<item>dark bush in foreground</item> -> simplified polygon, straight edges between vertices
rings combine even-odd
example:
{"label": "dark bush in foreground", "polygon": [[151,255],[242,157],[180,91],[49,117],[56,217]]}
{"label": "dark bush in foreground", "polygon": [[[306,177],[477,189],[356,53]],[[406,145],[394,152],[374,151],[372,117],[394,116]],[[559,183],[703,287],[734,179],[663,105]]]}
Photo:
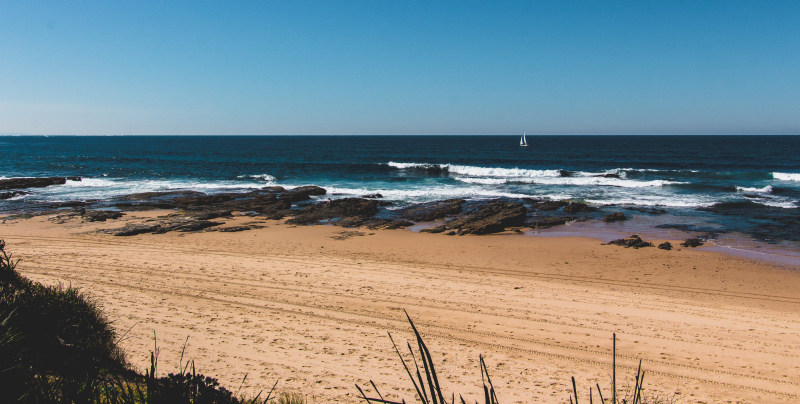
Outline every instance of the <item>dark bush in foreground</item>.
{"label": "dark bush in foreground", "polygon": [[149,404],[223,404],[258,403],[258,397],[250,400],[242,400],[218,384],[217,380],[194,372],[194,365],[188,372],[188,366],[178,373],[159,378],[155,378],[157,354],[151,355],[151,369],[143,376],[128,369],[122,353],[116,344],[114,330],[95,304],[76,289],[43,285],[24,278],[15,269],[16,263],[6,251],[4,241],[0,240],[0,403]]}
{"label": "dark bush in foreground", "polygon": [[11,400],[25,402],[45,402],[72,397],[79,401],[88,397],[89,382],[110,371],[117,372],[124,370],[124,357],[115,344],[115,332],[95,304],[75,289],[58,286],[47,286],[27,280],[15,271],[16,264],[5,250],[5,243],[0,240],[0,375],[0,393]]}

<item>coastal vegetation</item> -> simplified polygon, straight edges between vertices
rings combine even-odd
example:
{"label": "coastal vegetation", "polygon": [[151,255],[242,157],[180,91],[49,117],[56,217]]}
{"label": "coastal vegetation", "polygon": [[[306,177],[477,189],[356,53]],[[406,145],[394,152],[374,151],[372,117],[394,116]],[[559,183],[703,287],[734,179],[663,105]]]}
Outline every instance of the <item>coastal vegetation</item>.
{"label": "coastal vegetation", "polygon": [[[187,361],[179,372],[157,378],[158,348],[151,352],[151,367],[142,375],[130,369],[119,346],[120,337],[90,297],[71,287],[48,286],[26,279],[16,271],[17,262],[6,250],[4,241],[0,239],[0,401],[22,403],[160,404],[248,404],[265,403],[273,398],[274,387],[265,397],[243,398],[219,385],[216,379],[196,373],[193,362]],[[291,393],[278,396],[280,403],[301,403]]]}

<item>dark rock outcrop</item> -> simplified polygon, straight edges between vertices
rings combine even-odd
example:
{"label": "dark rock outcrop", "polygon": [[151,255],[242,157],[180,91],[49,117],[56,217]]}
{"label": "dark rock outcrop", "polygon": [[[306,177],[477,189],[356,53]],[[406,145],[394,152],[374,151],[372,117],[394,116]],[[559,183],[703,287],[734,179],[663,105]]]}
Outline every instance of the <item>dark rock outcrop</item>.
{"label": "dark rock outcrop", "polygon": [[360,226],[358,218],[363,222],[375,215],[379,206],[377,201],[358,198],[344,198],[314,204],[298,212],[295,217],[286,221],[287,224],[298,224],[302,225],[318,223],[327,220],[331,221],[336,220],[346,220],[350,227],[355,227]]}
{"label": "dark rock outcrop", "polygon": [[374,230],[386,230],[403,229],[414,225],[414,223],[402,220],[382,219],[378,219],[374,218],[367,221],[364,225],[368,228]]}
{"label": "dark rock outcrop", "polygon": [[147,233],[160,234],[166,233],[171,231],[192,232],[203,230],[207,228],[224,224],[221,222],[215,222],[203,220],[197,220],[190,217],[174,217],[170,218],[160,218],[137,224],[129,224],[121,228],[106,230],[100,232],[118,236],[130,236]]}
{"label": "dark rock outcrop", "polygon": [[362,196],[363,198],[372,199],[378,199],[383,198],[383,195],[379,193],[375,193],[373,194],[367,194]]}
{"label": "dark rock outcrop", "polygon": [[418,204],[405,209],[399,212],[399,216],[404,219],[417,222],[428,222],[459,214],[462,212],[462,206],[466,201],[463,199],[448,199],[434,202]]}
{"label": "dark rock outcrop", "polygon": [[370,218],[365,220],[360,218],[347,218],[334,222],[334,224],[344,227],[366,227],[372,230],[389,230],[406,228],[415,224],[411,222],[402,220],[396,220],[381,218]]}
{"label": "dark rock outcrop", "polygon": [[607,243],[607,245],[615,245],[622,246],[628,248],[632,248],[636,249],[646,247],[652,247],[653,245],[652,243],[643,241],[638,235],[633,235],[628,238],[614,240]]}
{"label": "dark rock outcrop", "polygon": [[541,200],[531,199],[529,198],[525,200],[530,203],[533,209],[540,211],[554,211],[558,209],[562,208],[568,205],[568,201],[561,201]]}
{"label": "dark rock outcrop", "polygon": [[253,224],[249,225],[243,225],[223,227],[210,227],[204,231],[228,232],[238,232],[256,229],[260,229],[266,227],[262,225],[258,225]]}
{"label": "dark rock outcrop", "polygon": [[681,246],[692,248],[695,248],[703,245],[704,241],[699,238],[690,238],[681,243]]}
{"label": "dark rock outcrop", "polygon": [[[431,233],[442,233],[449,229],[444,225],[438,225],[440,226],[430,227],[432,228],[421,229],[420,232]],[[452,233],[455,234],[455,232]]]}
{"label": "dark rock outcrop", "polygon": [[242,195],[243,194],[227,193],[207,195],[205,194],[189,196],[181,196],[173,199],[172,202],[178,207],[206,207],[210,205],[217,205],[221,203],[233,200]]}
{"label": "dark rock outcrop", "polygon": [[209,220],[223,217],[228,218],[232,217],[232,211],[224,209],[207,209],[209,210],[204,210],[192,212],[187,212],[186,215],[198,220]]}
{"label": "dark rock outcrop", "polygon": [[156,191],[152,192],[144,192],[125,195],[116,199],[123,201],[149,201],[155,199],[170,199],[178,197],[188,197],[206,195],[201,192],[195,191]]}
{"label": "dark rock outcrop", "polygon": [[202,220],[208,220],[220,217],[230,217],[234,211],[250,215],[259,215],[271,219],[281,219],[291,214],[292,203],[307,200],[313,195],[324,195],[326,191],[322,188],[314,186],[303,186],[288,191],[282,187],[267,187],[245,193],[230,193],[206,194],[192,191],[160,192],[133,194],[120,198],[124,201],[114,205],[123,210],[180,209],[187,215]]}
{"label": "dark rock outcrop", "polygon": [[501,232],[510,227],[520,227],[524,225],[527,209],[520,203],[514,203],[499,201],[493,201],[479,206],[473,211],[464,216],[455,219],[445,224],[448,229],[457,231],[459,235],[470,234],[480,235]]}
{"label": "dark rock outcrop", "polygon": [[548,228],[560,225],[563,225],[569,222],[579,220],[578,218],[571,216],[566,216],[562,217],[548,217],[538,218],[534,221],[530,222],[528,226],[535,229]]}
{"label": "dark rock outcrop", "polygon": [[46,187],[53,185],[61,185],[65,184],[67,180],[80,181],[81,177],[23,177],[19,178],[0,179],[0,190],[19,189]]}
{"label": "dark rock outcrop", "polygon": [[292,202],[296,202],[308,200],[313,196],[319,196],[324,195],[328,192],[325,189],[317,186],[309,185],[311,186],[305,186],[297,187],[280,194],[279,197],[282,199],[287,199]]}
{"label": "dark rock outcrop", "polygon": [[627,220],[627,217],[621,212],[614,212],[614,213],[607,215],[604,216],[604,222],[610,222],[623,221]]}
{"label": "dark rock outcrop", "polygon": [[670,250],[673,248],[671,243],[667,241],[668,242],[664,242],[658,245],[658,248],[664,250]]}
{"label": "dark rock outcrop", "polygon": [[99,210],[94,210],[90,211],[83,211],[81,215],[85,221],[92,222],[105,221],[109,219],[117,219],[123,216],[125,214],[119,211]]}

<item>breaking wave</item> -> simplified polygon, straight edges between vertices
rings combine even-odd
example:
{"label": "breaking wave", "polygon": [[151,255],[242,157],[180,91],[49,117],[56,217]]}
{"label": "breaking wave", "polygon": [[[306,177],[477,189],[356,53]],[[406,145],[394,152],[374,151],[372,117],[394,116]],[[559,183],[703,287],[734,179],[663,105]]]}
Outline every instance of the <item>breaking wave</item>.
{"label": "breaking wave", "polygon": [[772,174],[774,179],[778,180],[800,182],[800,173],[789,173],[773,172]]}
{"label": "breaking wave", "polygon": [[736,190],[739,192],[743,192],[764,193],[772,193],[773,191],[773,187],[769,185],[768,185],[761,188],[749,187],[736,186]]}
{"label": "breaking wave", "polygon": [[491,185],[512,184],[570,185],[577,186],[607,186],[631,188],[659,187],[672,184],[680,184],[681,182],[669,180],[631,180],[626,178],[628,169],[615,169],[598,172],[592,172],[557,170],[543,170],[511,168],[484,167],[448,164],[408,163],[388,162],[388,166],[402,170],[420,170],[428,172],[444,173],[454,175],[452,178],[458,181],[471,184]]}
{"label": "breaking wave", "polygon": [[242,179],[248,179],[246,178],[260,180],[268,182],[272,182],[276,180],[276,177],[273,176],[268,174],[256,174],[252,175],[238,175],[237,178]]}

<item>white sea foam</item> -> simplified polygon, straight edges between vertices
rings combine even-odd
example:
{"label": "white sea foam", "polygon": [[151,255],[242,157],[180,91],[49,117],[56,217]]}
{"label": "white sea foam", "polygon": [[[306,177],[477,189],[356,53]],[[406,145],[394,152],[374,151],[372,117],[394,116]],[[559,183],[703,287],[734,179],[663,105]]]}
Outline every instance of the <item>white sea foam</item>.
{"label": "white sea foam", "polygon": [[697,173],[701,170],[687,169],[660,169],[638,168],[620,168],[616,170],[628,172],[664,172],[673,173],[686,172]]}
{"label": "white sea foam", "polygon": [[549,177],[557,177],[561,175],[560,170],[537,170],[513,168],[507,168],[485,167],[448,164],[408,163],[390,162],[386,165],[399,169],[439,169],[450,173],[478,177],[522,178]]}
{"label": "white sea foam", "polygon": [[787,199],[760,199],[756,202],[768,206],[773,207],[789,209],[800,208],[800,205],[797,204],[797,202]]}
{"label": "white sea foam", "polygon": [[5,199],[5,201],[12,201],[21,200],[25,198],[26,198],[27,194],[23,194],[21,195],[17,195],[10,198]]}
{"label": "white sea foam", "polygon": [[627,178],[627,171],[638,171],[631,169],[613,169],[600,172],[587,172],[581,171],[575,172],[570,175],[573,177],[602,177],[606,175],[616,175],[623,179]]}
{"label": "white sea foam", "polygon": [[498,190],[488,189],[481,187],[468,187],[448,186],[426,187],[407,189],[354,188],[331,186],[322,186],[328,191],[328,195],[358,196],[375,193],[380,193],[387,200],[391,200],[415,202],[421,202],[453,198],[467,198],[480,199],[503,198],[517,198],[534,197],[534,195],[510,192],[503,192]]}
{"label": "white sea foam", "polygon": [[634,206],[657,207],[691,208],[702,207],[708,207],[714,205],[717,201],[709,198],[695,197],[660,196],[656,195],[620,195],[620,196],[601,199],[586,199],[585,202],[597,205],[629,205]]}
{"label": "white sea foam", "polygon": [[457,165],[449,165],[445,165],[450,173],[460,174],[477,177],[521,178],[537,178],[560,177],[561,173],[559,170],[536,170],[513,168],[503,168],[481,167]]}
{"label": "white sea foam", "polygon": [[75,181],[69,180],[61,187],[70,188],[79,188],[102,187],[107,187],[114,186],[119,183],[109,179],[101,178],[83,178],[79,181]]}
{"label": "white sea foam", "polygon": [[191,180],[134,180],[104,177],[106,178],[84,178],[80,181],[68,181],[63,185],[37,189],[36,195],[47,200],[78,200],[111,198],[133,193],[181,190],[194,190],[212,193],[224,191],[245,191],[262,187],[264,183],[260,181],[245,182],[241,181],[221,181],[207,182]]}
{"label": "white sea foam", "polygon": [[771,193],[773,190],[772,186],[768,185],[766,186],[761,188],[736,186],[736,190],[739,192],[766,193]]}
{"label": "white sea foam", "polygon": [[[523,183],[549,185],[598,186],[609,186],[629,188],[659,187],[671,184],[681,184],[679,182],[664,180],[651,180],[647,181],[627,180],[623,169],[614,169],[601,172],[576,172],[569,176],[562,176],[562,170],[538,170],[513,168],[484,167],[447,164],[409,163],[388,162],[388,166],[400,169],[437,169],[460,176],[452,177],[461,182],[473,184],[492,185]],[[608,174],[619,175],[621,178],[609,177],[603,177]]]}
{"label": "white sea foam", "polygon": [[248,178],[270,182],[276,181],[276,177],[273,176],[268,174],[255,174],[253,175],[241,175],[237,176],[237,178],[242,179]]}
{"label": "white sea foam", "polygon": [[472,184],[495,185],[505,184],[510,182],[512,180],[501,178],[483,178],[461,177],[454,177],[455,180],[466,183]]}
{"label": "white sea foam", "polygon": [[800,173],[789,173],[773,172],[772,174],[774,179],[778,180],[787,181],[791,181],[800,182]]}
{"label": "white sea foam", "polygon": [[628,188],[642,188],[661,187],[665,185],[676,184],[681,184],[681,182],[670,181],[666,180],[658,180],[642,181],[589,176],[582,176],[565,177],[515,178],[485,178],[453,177],[458,181],[475,184],[492,185],[521,183],[545,185],[589,186],[598,186]]}

